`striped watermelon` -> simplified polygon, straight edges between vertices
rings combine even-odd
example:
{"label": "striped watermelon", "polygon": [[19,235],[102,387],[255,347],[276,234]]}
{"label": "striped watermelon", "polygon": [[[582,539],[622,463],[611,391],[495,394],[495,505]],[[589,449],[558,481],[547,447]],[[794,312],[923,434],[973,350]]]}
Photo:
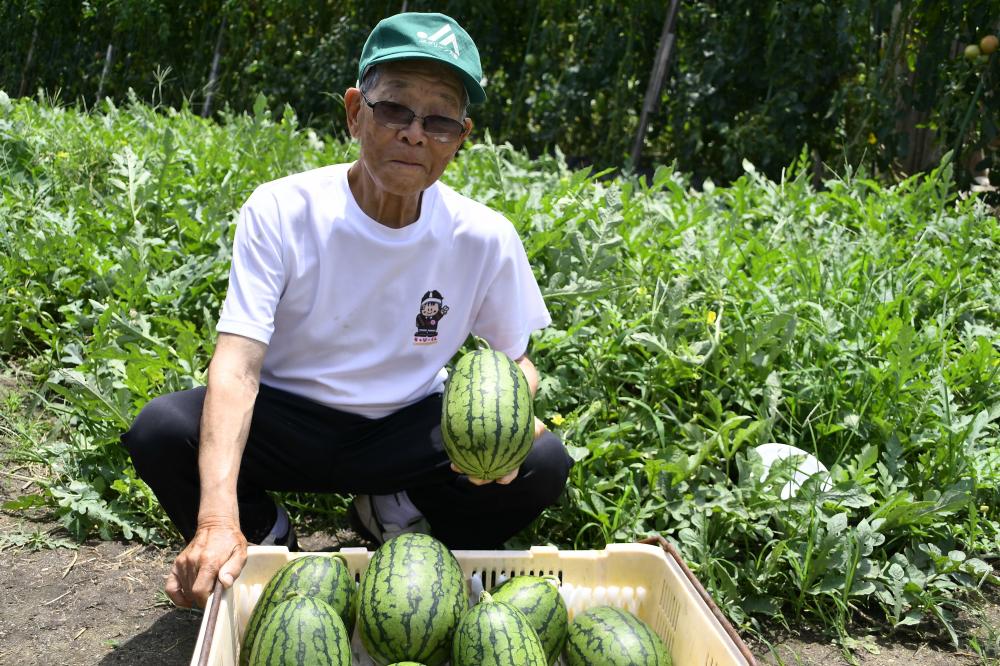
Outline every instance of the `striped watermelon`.
{"label": "striped watermelon", "polygon": [[353,631],[356,608],[356,584],[347,567],[344,558],[339,555],[306,555],[291,560],[278,569],[263,589],[249,618],[241,646],[239,664],[245,666],[249,663],[250,652],[265,616],[269,608],[295,595],[314,596],[330,604],[341,618],[350,636]]}
{"label": "striped watermelon", "polygon": [[501,478],[520,466],[530,452],[534,438],[534,417],[532,401],[527,381],[519,367],[505,355],[493,350],[477,350],[466,354],[458,361],[445,389],[442,412],[442,433],[445,449],[451,460],[460,470],[472,477],[490,480]]}
{"label": "striped watermelon", "polygon": [[448,659],[453,636],[462,614],[468,609],[468,598],[463,573],[455,557],[441,542],[426,534],[406,533],[385,542],[372,556],[361,580],[358,603],[358,629],[361,640],[369,655],[380,665],[403,661],[417,661],[430,666],[438,666]]}
{"label": "striped watermelon", "polygon": [[630,612],[610,606],[597,606],[576,617],[569,627],[567,640],[566,653],[569,666],[589,666],[595,664],[606,666],[669,666],[671,662],[667,649],[658,635],[646,624]]}
{"label": "striped watermelon", "polygon": [[267,610],[261,623],[249,657],[249,665],[256,666],[350,666],[352,662],[350,638],[342,619],[330,605],[318,598],[298,595],[272,606]]}
{"label": "striped watermelon", "polygon": [[483,591],[480,602],[463,616],[456,632],[453,645],[451,666],[547,666],[548,662],[541,642],[525,615],[509,604],[492,598],[490,593]]}
{"label": "striped watermelon", "polygon": [[558,659],[565,643],[568,624],[568,614],[566,605],[558,589],[558,579],[552,577],[524,576],[515,577],[494,588],[491,593],[494,601],[502,601],[512,606],[524,614],[540,639],[545,651],[548,663],[552,664]]}

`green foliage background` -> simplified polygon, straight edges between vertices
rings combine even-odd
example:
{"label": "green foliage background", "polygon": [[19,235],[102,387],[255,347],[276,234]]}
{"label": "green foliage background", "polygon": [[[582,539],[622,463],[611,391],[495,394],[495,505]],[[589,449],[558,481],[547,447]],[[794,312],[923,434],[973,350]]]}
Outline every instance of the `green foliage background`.
{"label": "green foliage background", "polygon": [[[491,98],[473,114],[481,133],[539,154],[559,147],[572,162],[621,167],[631,146],[668,3],[566,0],[533,2],[358,2],[351,0],[9,0],[0,9],[0,87],[13,96],[42,89],[67,101],[94,104],[99,92],[124,101],[130,88],[150,103],[202,109],[218,32],[225,18],[218,88],[213,109],[250,110],[262,91],[275,111],[290,103],[303,123],[323,134],[342,135],[344,124],[339,95],[355,82],[358,57],[366,35],[378,20],[400,10],[446,12],[461,21],[479,43]],[[1000,11],[995,0],[684,0],[678,13],[676,51],[670,76],[648,133],[642,169],[676,161],[681,171],[722,184],[740,176],[744,157],[773,179],[807,146],[836,172],[863,162],[884,180],[923,168],[951,148],[959,158],[958,183],[965,186],[970,177],[966,166],[991,166],[1000,145],[1000,58],[970,63],[961,57],[964,46],[1000,29]],[[918,126],[932,133],[936,148],[925,152]],[[108,45],[114,46],[110,70],[101,84]]]}
{"label": "green foliage background", "polygon": [[[953,617],[980,585],[997,581],[992,566],[1000,549],[1000,297],[993,285],[1000,266],[1000,221],[980,199],[955,196],[951,164],[887,187],[863,170],[825,181],[822,192],[812,188],[808,159],[796,159],[781,180],[771,180],[747,160],[732,186],[694,189],[682,173],[663,166],[648,181],[570,170],[560,153],[534,160],[506,145],[484,142],[467,146],[444,176],[453,187],[505,213],[519,228],[555,323],[534,339],[531,353],[543,376],[536,411],[567,443],[576,463],[566,496],[512,546],[546,542],[583,549],[659,533],[674,541],[728,615],[747,628],[764,619],[809,619],[844,634],[858,616],[868,618],[866,631],[933,626],[965,645]],[[181,112],[104,102],[92,113],[0,96],[0,361],[17,363],[44,382],[37,397],[56,421],[51,433],[21,433],[16,458],[47,467],[51,478],[41,489],[5,504],[6,510],[52,509],[77,538],[95,534],[164,542],[174,534],[147,487],[136,478],[118,441],[138,410],[154,395],[202,383],[226,282],[234,213],[257,184],[289,173],[354,157],[355,148],[302,129],[290,109],[274,119],[261,99],[253,115],[226,116],[220,124]],[[766,442],[790,443],[814,454],[831,470],[785,500],[780,494],[793,469],[787,465],[765,470],[753,447]],[[343,520],[343,497],[289,496],[296,513]]]}

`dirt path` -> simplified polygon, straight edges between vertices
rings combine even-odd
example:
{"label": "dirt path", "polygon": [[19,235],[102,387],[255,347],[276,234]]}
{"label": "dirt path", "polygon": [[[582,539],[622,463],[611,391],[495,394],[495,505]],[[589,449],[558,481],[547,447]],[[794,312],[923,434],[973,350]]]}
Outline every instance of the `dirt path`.
{"label": "dirt path", "polygon": [[171,552],[113,542],[86,543],[75,551],[66,549],[13,552],[0,559],[0,663],[41,664],[183,664],[190,660],[202,613],[172,609],[159,592]]}

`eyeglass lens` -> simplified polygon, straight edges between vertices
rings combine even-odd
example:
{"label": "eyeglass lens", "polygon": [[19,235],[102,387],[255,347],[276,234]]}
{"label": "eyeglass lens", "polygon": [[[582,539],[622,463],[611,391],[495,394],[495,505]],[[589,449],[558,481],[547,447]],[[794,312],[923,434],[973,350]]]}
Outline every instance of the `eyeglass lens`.
{"label": "eyeglass lens", "polygon": [[[409,126],[416,115],[412,110],[405,106],[394,102],[382,101],[372,103],[365,98],[373,110],[375,119],[379,123],[391,129],[402,129]],[[451,140],[458,138],[464,130],[464,126],[456,120],[438,115],[431,115],[422,118],[424,131],[432,135],[436,135],[444,139]]]}

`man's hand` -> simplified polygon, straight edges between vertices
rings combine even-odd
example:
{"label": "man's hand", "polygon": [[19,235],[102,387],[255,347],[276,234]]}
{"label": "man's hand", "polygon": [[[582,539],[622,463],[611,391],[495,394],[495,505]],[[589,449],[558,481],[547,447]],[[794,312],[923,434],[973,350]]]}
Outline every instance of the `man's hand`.
{"label": "man's hand", "polygon": [[229,519],[211,520],[200,523],[193,539],[177,557],[167,578],[165,589],[167,595],[178,607],[189,608],[193,606],[204,607],[214,587],[216,579],[220,580],[225,588],[230,587],[242,569],[247,559],[247,542],[236,523]]}
{"label": "man's hand", "polygon": [[[468,476],[468,480],[474,485],[479,486],[495,482],[501,485],[506,485],[512,482],[517,476],[519,472],[519,468],[518,467],[505,476],[495,480],[482,479],[471,476]],[[451,469],[458,474],[466,474],[462,470],[457,467],[454,463],[451,463]]]}

